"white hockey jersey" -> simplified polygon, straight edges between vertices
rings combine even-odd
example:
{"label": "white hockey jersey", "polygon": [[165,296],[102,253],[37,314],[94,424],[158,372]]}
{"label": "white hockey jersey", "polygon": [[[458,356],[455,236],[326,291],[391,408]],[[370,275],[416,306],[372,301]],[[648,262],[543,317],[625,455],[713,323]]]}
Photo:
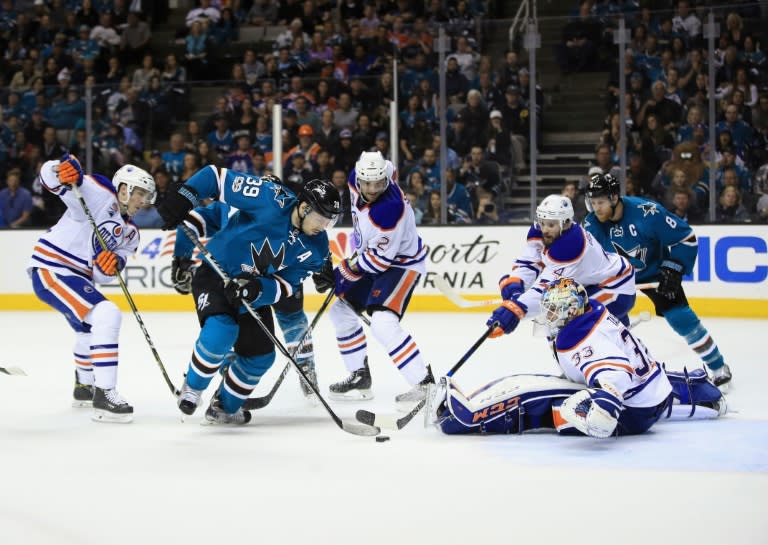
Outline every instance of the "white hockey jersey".
{"label": "white hockey jersey", "polygon": [[[102,248],[77,196],[67,186],[60,184],[55,168],[60,162],[55,160],[44,163],[40,172],[40,181],[46,189],[59,196],[67,206],[67,210],[56,224],[37,241],[27,269],[35,268],[46,269],[65,276],[77,275],[99,283],[111,283],[115,278],[101,274],[92,261]],[[79,189],[109,249],[125,260],[136,252],[139,244],[139,230],[128,218],[121,216],[115,188],[107,178],[97,174],[85,175]]]}
{"label": "white hockey jersey", "polygon": [[606,305],[616,300],[620,294],[635,295],[635,286],[634,269],[625,258],[617,254],[606,252],[594,238],[579,225],[574,225],[568,229],[547,248],[544,245],[541,231],[534,223],[527,236],[527,244],[521,255],[517,258],[510,274],[522,282],[526,290],[518,299],[529,308],[526,317],[532,318],[541,313],[540,303],[544,287],[547,283],[563,277],[572,278],[584,286],[591,297]]}
{"label": "white hockey jersey", "polygon": [[414,213],[397,183],[397,172],[390,161],[387,161],[387,170],[390,183],[385,192],[372,203],[368,203],[363,200],[355,183],[356,174],[354,168],[350,174],[348,181],[351,193],[353,226],[353,243],[358,253],[355,263],[362,271],[373,274],[379,274],[391,267],[395,267],[412,270],[424,275],[427,249],[417,232]]}
{"label": "white hockey jersey", "polygon": [[601,304],[594,300],[590,300],[590,307],[587,312],[571,321],[559,331],[554,344],[557,361],[567,378],[575,382],[594,387],[598,381],[609,382],[615,386],[623,396],[625,405],[631,407],[654,407],[666,399],[673,389],[659,362],[655,361],[641,341],[632,335],[630,331]]}

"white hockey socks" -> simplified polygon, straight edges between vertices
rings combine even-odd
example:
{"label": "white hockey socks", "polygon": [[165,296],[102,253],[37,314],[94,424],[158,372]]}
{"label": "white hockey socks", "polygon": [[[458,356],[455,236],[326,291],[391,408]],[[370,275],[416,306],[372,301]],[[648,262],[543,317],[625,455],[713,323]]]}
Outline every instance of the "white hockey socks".
{"label": "white hockey socks", "polygon": [[359,317],[345,302],[337,301],[331,307],[329,315],[336,331],[337,344],[346,368],[350,373],[364,367],[367,350],[366,336]]}
{"label": "white hockey socks", "polygon": [[91,337],[91,333],[81,332],[77,332],[73,352],[74,363],[76,367],[77,379],[80,384],[87,385],[93,385],[94,381],[94,377],[90,353]]}
{"label": "white hockey socks", "polygon": [[122,315],[117,306],[110,301],[104,300],[97,304],[86,317],[86,321],[91,324],[90,344],[89,349],[91,362],[93,367],[94,383],[96,387],[104,389],[112,389],[116,387],[118,358],[119,352],[118,346]]}
{"label": "white hockey socks", "polygon": [[411,335],[402,329],[398,316],[389,311],[375,311],[371,317],[371,332],[377,340],[387,351],[392,360],[409,384],[415,385],[422,381],[427,375],[426,365],[416,344]]}

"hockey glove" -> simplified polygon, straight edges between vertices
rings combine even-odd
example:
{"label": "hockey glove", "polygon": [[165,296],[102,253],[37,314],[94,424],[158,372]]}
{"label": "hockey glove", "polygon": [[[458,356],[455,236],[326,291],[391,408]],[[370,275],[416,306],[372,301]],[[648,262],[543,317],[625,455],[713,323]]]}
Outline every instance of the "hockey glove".
{"label": "hockey glove", "polygon": [[282,180],[277,176],[273,174],[267,174],[265,175],[260,177],[260,181],[263,182],[269,182],[280,185],[284,185]]}
{"label": "hockey glove", "polygon": [[186,185],[182,185],[176,192],[171,191],[157,208],[158,213],[162,218],[164,223],[161,229],[166,230],[175,229],[186,217],[189,211],[198,204],[198,196],[196,190]]}
{"label": "hockey glove", "polygon": [[109,251],[101,251],[94,257],[94,264],[101,273],[108,276],[114,276],[118,271],[122,269],[125,263],[122,258],[113,252]]}
{"label": "hockey glove", "polygon": [[525,291],[523,283],[519,277],[512,277],[509,275],[503,275],[499,281],[499,286],[502,299],[508,300],[509,299],[513,299],[517,297]]}
{"label": "hockey glove", "polygon": [[489,327],[498,321],[496,329],[491,333],[490,337],[495,338],[504,334],[508,334],[514,331],[522,318],[526,315],[528,309],[526,305],[516,300],[505,300],[492,314],[485,324]]}
{"label": "hockey glove", "polygon": [[324,262],[321,268],[312,274],[312,278],[316,289],[319,293],[323,293],[335,287],[335,278],[331,259],[329,256]]}
{"label": "hockey glove", "polygon": [[60,160],[58,175],[60,183],[64,185],[71,186],[75,185],[80,186],[83,180],[83,170],[77,158],[74,155],[66,154]]}
{"label": "hockey glove", "polygon": [[592,437],[601,438],[610,437],[615,431],[623,404],[623,398],[620,392],[610,383],[606,383],[601,388],[581,390],[564,400],[560,408],[560,415],[568,422],[572,424],[581,432]]}
{"label": "hockey glove", "polygon": [[678,296],[682,289],[681,285],[682,279],[683,266],[678,262],[670,260],[666,260],[661,263],[660,270],[660,277],[659,284],[657,288],[657,293],[669,301],[674,301]]}
{"label": "hockey glove", "polygon": [[224,287],[227,300],[234,306],[239,306],[241,302],[250,303],[257,299],[262,291],[262,286],[261,281],[258,277],[250,276],[235,278],[226,283]]}
{"label": "hockey glove", "polygon": [[356,265],[348,259],[341,262],[334,270],[335,293],[337,297],[341,297],[358,281],[363,277],[363,274]]}
{"label": "hockey glove", "polygon": [[191,285],[194,269],[194,263],[191,259],[186,257],[174,256],[172,262],[171,276],[174,288],[179,294],[186,295],[191,293]]}

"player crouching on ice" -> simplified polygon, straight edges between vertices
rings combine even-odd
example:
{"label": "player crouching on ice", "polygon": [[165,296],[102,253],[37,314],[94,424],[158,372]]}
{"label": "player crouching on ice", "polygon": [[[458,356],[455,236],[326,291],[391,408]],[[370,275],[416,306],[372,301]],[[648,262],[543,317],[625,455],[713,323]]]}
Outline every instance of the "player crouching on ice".
{"label": "player crouching on ice", "polygon": [[[67,210],[57,223],[37,241],[28,269],[37,297],[64,315],[76,334],[73,354],[76,367],[73,407],[94,407],[93,419],[97,421],[131,422],[134,409],[116,391],[119,335],[122,315],[118,307],[96,289],[95,284],[114,282],[114,277],[125,265],[127,259],[139,246],[139,230],[129,219],[148,203],[153,203],[155,198],[155,181],[149,173],[133,165],[124,165],[114,175],[112,181],[99,174],[84,175],[77,158],[67,154],[60,160],[48,161],[42,165],[39,177],[42,185],[49,191],[59,196],[67,206]],[[82,197],[108,248],[103,249],[78,194]]]}
{"label": "player crouching on ice", "polygon": [[661,418],[678,417],[713,418],[725,413],[727,404],[720,391],[711,383],[703,369],[679,372],[665,371],[663,364],[653,359],[641,341],[600,303],[589,299],[584,288],[572,279],[565,278],[548,283],[541,302],[554,344],[557,360],[566,378],[544,375],[514,375],[495,380],[467,398],[448,378],[447,391],[437,411],[437,424],[446,434],[487,433],[519,433],[542,428],[555,429],[559,434],[586,435],[598,438],[644,433]]}

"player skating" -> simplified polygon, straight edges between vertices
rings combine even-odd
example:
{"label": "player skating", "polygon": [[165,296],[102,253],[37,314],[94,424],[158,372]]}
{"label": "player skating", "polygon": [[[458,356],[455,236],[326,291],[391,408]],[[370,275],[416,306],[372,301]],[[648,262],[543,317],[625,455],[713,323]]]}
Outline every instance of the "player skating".
{"label": "player skating", "polygon": [[[66,154],[61,160],[46,161],[40,169],[40,181],[45,188],[60,197],[68,208],[61,219],[36,243],[29,267],[35,294],[43,301],[63,314],[75,333],[74,359],[76,367],[74,406],[94,406],[94,421],[131,422],[134,408],[120,396],[116,389],[119,348],[118,342],[122,316],[118,307],[97,290],[95,284],[114,282],[114,277],[125,265],[127,258],[135,252],[139,244],[139,230],[129,219],[146,204],[154,202],[155,182],[149,173],[133,165],[125,165],[114,174],[112,181],[99,174],[84,175],[77,158]],[[76,193],[74,185],[82,196],[108,249],[104,250]]]}
{"label": "player skating", "polygon": [[[246,424],[250,419],[250,412],[242,410],[242,404],[274,362],[275,346],[243,305],[248,304],[256,311],[270,332],[275,331],[269,306],[293,295],[307,276],[320,269],[329,251],[326,230],[334,224],[341,209],[338,193],[330,182],[319,180],[307,182],[298,196],[280,184],[244,173],[208,166],[197,172],[178,191],[170,196],[159,209],[166,229],[175,228],[203,198],[218,196],[220,200],[238,210],[208,242],[207,248],[232,280],[225,285],[215,271],[204,260],[193,276],[191,286],[201,327],[178,402],[181,411],[191,415],[200,403],[201,395],[217,372],[230,348],[234,347],[236,357],[227,370],[205,414],[206,420],[215,423]],[[187,225],[199,230],[193,216]]]}
{"label": "player skating", "polygon": [[620,182],[611,175],[596,175],[590,178],[586,192],[588,201],[593,211],[585,218],[584,225],[607,251],[617,251],[628,258],[635,268],[639,284],[658,282],[658,287],[642,290],[653,302],[657,316],[663,316],[669,324],[699,356],[710,371],[714,382],[719,387],[725,389],[732,378],[731,372],[711,335],[689,305],[681,283],[683,275],[691,273],[697,256],[698,243],[694,232],[684,220],[672,214],[659,204],[641,197],[620,197]]}

